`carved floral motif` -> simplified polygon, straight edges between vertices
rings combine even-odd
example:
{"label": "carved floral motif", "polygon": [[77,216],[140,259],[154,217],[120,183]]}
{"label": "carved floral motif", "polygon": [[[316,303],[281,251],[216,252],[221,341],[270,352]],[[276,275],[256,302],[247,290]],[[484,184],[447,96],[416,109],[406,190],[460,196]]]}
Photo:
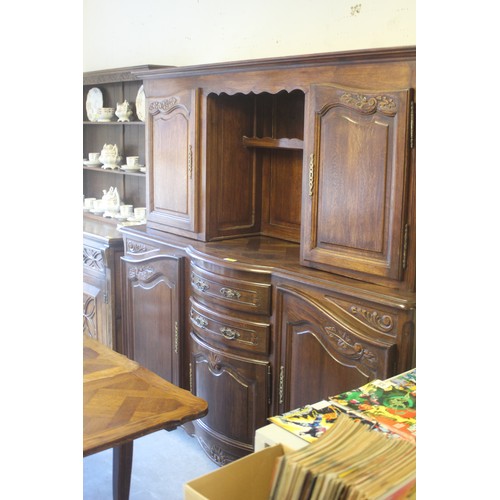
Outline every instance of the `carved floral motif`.
{"label": "carved floral motif", "polygon": [[128,276],[130,280],[136,279],[140,281],[146,281],[150,279],[155,273],[154,267],[150,265],[144,266],[134,266],[129,268]]}
{"label": "carved floral motif", "polygon": [[172,110],[172,108],[176,106],[179,102],[178,97],[173,96],[159,101],[154,101],[150,103],[149,108],[149,113],[154,115],[159,112],[167,113]]}
{"label": "carved floral motif", "polygon": [[102,272],[105,272],[105,267],[103,255],[101,251],[91,247],[83,246],[83,265],[88,268]]}
{"label": "carved floral motif", "polygon": [[376,355],[364,347],[361,343],[354,340],[348,332],[339,329],[335,326],[331,326],[327,327],[324,327],[329,337],[336,341],[337,346],[342,350],[344,355],[352,360],[359,361],[365,365],[373,369],[377,367],[378,361]]}
{"label": "carved floral motif", "polygon": [[397,106],[393,98],[385,95],[374,96],[370,96],[359,94],[344,93],[340,99],[342,103],[350,107],[352,107],[364,113],[374,113],[376,110],[393,117],[397,111]]}

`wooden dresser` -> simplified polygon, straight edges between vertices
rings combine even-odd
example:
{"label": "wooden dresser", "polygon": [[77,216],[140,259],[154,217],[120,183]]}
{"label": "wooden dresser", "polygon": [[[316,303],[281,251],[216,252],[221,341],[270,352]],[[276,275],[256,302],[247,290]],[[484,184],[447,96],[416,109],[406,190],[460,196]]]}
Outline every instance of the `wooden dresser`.
{"label": "wooden dresser", "polygon": [[136,74],[144,83],[147,104],[146,137],[148,223],[144,226],[123,228],[123,344],[125,353],[169,380],[188,389],[208,402],[209,414],[189,427],[211,458],[222,465],[253,451],[255,430],[267,424],[266,418],[366,383],[373,378],[383,379],[415,367],[415,47],[302,56],[154,70]]}

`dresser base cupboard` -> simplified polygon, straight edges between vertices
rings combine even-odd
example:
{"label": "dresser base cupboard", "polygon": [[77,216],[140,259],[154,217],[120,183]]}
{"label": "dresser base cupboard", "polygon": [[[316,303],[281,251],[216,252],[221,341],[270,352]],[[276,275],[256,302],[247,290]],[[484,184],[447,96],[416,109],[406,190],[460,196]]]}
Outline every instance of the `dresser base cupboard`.
{"label": "dresser base cupboard", "polygon": [[379,378],[384,379],[415,366],[415,266],[415,112],[416,106],[415,47],[404,47],[153,70],[136,75],[143,81],[147,104],[146,135],[148,220],[144,226],[122,228],[124,255],[122,259],[123,291],[123,344],[127,352],[158,373],[208,401],[209,415],[187,426],[213,461],[221,466],[253,451],[255,429],[267,424],[267,417],[311,403]]}

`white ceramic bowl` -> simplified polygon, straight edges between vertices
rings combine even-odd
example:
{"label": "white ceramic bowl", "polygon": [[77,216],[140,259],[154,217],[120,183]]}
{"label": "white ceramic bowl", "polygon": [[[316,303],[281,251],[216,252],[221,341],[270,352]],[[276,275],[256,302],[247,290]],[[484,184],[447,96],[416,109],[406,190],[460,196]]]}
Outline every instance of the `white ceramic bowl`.
{"label": "white ceramic bowl", "polygon": [[114,115],[115,108],[110,108],[102,107],[104,108],[99,108],[98,115],[98,120],[101,121],[111,121],[111,120]]}

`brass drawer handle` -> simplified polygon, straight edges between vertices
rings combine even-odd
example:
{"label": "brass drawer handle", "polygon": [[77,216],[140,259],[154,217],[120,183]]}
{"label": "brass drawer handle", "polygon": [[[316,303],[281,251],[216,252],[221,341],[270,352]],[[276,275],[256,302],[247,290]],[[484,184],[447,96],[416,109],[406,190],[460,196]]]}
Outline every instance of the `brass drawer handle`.
{"label": "brass drawer handle", "polygon": [[220,291],[220,292],[224,297],[232,299],[239,299],[241,296],[242,295],[238,292],[232,289],[228,288],[222,288]]}
{"label": "brass drawer handle", "polygon": [[204,280],[194,275],[192,275],[192,280],[193,286],[195,286],[199,291],[204,292],[208,289],[209,289],[209,284]]}
{"label": "brass drawer handle", "polygon": [[230,340],[234,340],[240,337],[240,335],[237,331],[227,327],[222,327],[221,329],[220,327],[220,332],[226,339]]}
{"label": "brass drawer handle", "polygon": [[199,316],[194,317],[193,320],[199,328],[205,329],[207,327],[208,323],[208,321],[202,317],[198,315]]}

